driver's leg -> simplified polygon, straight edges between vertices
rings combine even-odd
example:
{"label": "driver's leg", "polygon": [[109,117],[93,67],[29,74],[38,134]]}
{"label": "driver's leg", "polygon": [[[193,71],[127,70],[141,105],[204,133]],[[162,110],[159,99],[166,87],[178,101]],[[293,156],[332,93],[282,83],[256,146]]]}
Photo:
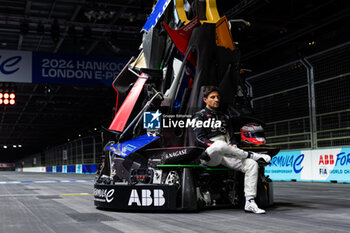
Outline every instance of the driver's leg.
{"label": "driver's leg", "polygon": [[245,174],[244,188],[245,194],[246,197],[250,197],[255,198],[256,196],[257,190],[258,170],[258,166],[257,162],[252,159],[245,159],[243,160],[242,161],[242,170]]}
{"label": "driver's leg", "polygon": [[243,168],[242,170],[245,174],[244,189],[246,200],[245,207],[245,211],[250,212],[257,214],[262,214],[266,212],[265,210],[259,208],[255,202],[255,198],[257,193],[258,171],[258,165],[256,161],[252,159],[243,159],[242,162]]}
{"label": "driver's leg", "polygon": [[215,141],[211,146],[206,149],[206,152],[212,159],[213,155],[220,154],[224,154],[233,156],[240,159],[247,158],[249,154],[249,153],[236,147],[231,146],[227,143],[223,141],[220,140],[216,141]]}
{"label": "driver's leg", "polygon": [[258,214],[262,214],[265,213],[265,210],[260,209],[255,202],[254,198],[256,197],[257,192],[258,170],[258,165],[256,161],[252,159],[240,159],[230,156],[223,155],[221,160],[221,164],[232,169],[240,171],[244,173],[245,174],[244,185],[244,191],[246,199],[245,207],[245,211],[254,213]]}
{"label": "driver's leg", "polygon": [[222,155],[221,165],[222,165],[229,168],[239,171],[243,172],[243,167],[242,160],[238,158],[230,156],[224,155],[223,157]]}
{"label": "driver's leg", "polygon": [[258,166],[257,162],[252,159],[241,159],[230,156],[222,156],[221,164],[229,168],[243,172],[245,175],[244,184],[244,188],[245,196],[249,198],[253,198],[253,200],[256,196],[257,190]]}

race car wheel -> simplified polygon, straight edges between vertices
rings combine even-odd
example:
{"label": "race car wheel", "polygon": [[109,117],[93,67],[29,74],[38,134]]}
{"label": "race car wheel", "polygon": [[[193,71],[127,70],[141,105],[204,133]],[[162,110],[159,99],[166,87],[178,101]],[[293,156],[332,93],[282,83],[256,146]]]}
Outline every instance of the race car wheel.
{"label": "race car wheel", "polygon": [[169,185],[174,185],[178,188],[180,188],[181,184],[180,183],[180,177],[178,173],[179,172],[172,170],[174,171],[169,171],[165,179],[164,184]]}

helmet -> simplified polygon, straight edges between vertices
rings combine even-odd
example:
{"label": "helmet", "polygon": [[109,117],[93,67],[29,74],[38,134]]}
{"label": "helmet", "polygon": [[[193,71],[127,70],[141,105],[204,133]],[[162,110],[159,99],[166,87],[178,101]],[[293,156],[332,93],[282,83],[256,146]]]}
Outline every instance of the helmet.
{"label": "helmet", "polygon": [[256,146],[260,145],[264,145],[266,142],[265,136],[264,134],[264,130],[262,126],[256,123],[251,123],[244,125],[241,129],[241,138],[242,142],[243,142],[250,145]]}

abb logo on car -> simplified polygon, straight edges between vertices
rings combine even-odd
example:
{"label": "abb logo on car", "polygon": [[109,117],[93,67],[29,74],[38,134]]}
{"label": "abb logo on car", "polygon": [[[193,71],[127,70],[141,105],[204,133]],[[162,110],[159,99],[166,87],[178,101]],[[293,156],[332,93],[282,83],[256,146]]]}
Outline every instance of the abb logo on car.
{"label": "abb logo on car", "polygon": [[320,155],[319,161],[319,165],[333,165],[334,163],[334,157],[331,153],[330,155]]}
{"label": "abb logo on car", "polygon": [[140,197],[139,194],[136,189],[132,189],[131,192],[128,204],[128,206],[132,206],[135,202],[137,206],[151,206],[153,203],[153,206],[162,206],[165,204],[164,191],[160,189],[154,189],[153,192],[153,197],[150,195],[152,194],[151,190],[147,189],[143,189],[142,188],[141,193]]}

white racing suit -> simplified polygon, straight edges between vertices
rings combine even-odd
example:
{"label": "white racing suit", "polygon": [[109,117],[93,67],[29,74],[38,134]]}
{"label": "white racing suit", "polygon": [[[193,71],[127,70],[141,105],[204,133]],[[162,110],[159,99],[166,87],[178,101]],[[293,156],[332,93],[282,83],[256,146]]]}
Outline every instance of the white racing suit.
{"label": "white racing suit", "polygon": [[213,127],[199,127],[193,128],[197,143],[206,148],[206,153],[210,156],[210,160],[205,163],[209,166],[214,166],[223,165],[229,168],[245,173],[245,179],[244,186],[245,196],[249,196],[256,197],[258,173],[258,165],[256,161],[250,158],[249,152],[240,149],[235,146],[236,142],[235,138],[233,134],[232,126],[227,115],[219,111],[215,111],[205,108],[195,114],[194,118],[197,121],[201,121],[216,120],[222,122],[221,127],[217,128]]}
{"label": "white racing suit", "polygon": [[220,135],[213,137],[209,139],[215,142],[205,150],[210,157],[210,159],[207,163],[208,166],[214,166],[223,165],[229,168],[240,171],[245,173],[244,188],[245,196],[249,196],[256,197],[257,189],[258,169],[258,165],[256,161],[252,159],[248,158],[248,152],[240,149],[235,146],[232,146],[227,143],[228,139],[227,135]]}

